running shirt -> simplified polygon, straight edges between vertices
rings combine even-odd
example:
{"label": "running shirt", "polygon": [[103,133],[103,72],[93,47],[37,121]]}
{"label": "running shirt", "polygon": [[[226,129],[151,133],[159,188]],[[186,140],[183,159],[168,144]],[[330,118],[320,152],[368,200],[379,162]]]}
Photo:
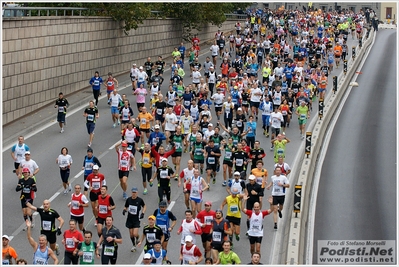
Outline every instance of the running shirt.
{"label": "running shirt", "polygon": [[117,151],[118,157],[118,170],[123,171],[129,171],[130,167],[131,167],[130,158],[134,158],[133,154],[129,151],[128,150],[124,152],[122,149],[119,149],[119,151]]}
{"label": "running shirt", "polygon": [[14,145],[11,150],[14,154],[14,155],[17,159],[15,161],[16,163],[20,163],[21,161],[25,159],[25,153],[26,151],[30,151],[29,147],[25,144],[19,145],[19,143],[18,143]]}
{"label": "running shirt", "polygon": [[284,196],[285,194],[285,187],[278,185],[278,183],[287,184],[289,184],[289,181],[287,177],[283,175],[279,175],[279,176],[274,175],[271,177],[272,185],[273,185],[272,190],[272,196]]}

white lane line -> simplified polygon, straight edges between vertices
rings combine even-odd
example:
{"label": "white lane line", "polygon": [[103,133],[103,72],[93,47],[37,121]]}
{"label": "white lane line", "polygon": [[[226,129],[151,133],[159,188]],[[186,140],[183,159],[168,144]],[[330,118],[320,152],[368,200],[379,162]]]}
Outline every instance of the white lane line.
{"label": "white lane line", "polygon": [[114,149],[116,145],[117,144],[121,141],[120,140],[118,141],[112,145],[109,149],[110,150]]}
{"label": "white lane line", "polygon": [[[136,261],[135,265],[141,265],[143,258],[144,254],[144,250],[143,249],[139,256],[137,261]],[[167,210],[171,211],[171,210],[173,207],[175,203],[175,201],[171,201],[171,202],[168,207]]]}
{"label": "white lane line", "polygon": [[81,170],[78,174],[74,176],[75,179],[82,175],[84,172],[84,170]]}

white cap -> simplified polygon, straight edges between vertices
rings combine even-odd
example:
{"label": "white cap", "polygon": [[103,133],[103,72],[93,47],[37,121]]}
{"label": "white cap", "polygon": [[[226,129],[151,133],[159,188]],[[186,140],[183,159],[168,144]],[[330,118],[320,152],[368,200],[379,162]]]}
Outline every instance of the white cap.
{"label": "white cap", "polygon": [[160,161],[163,162],[164,161],[168,162],[168,159],[166,158],[164,158]]}
{"label": "white cap", "polygon": [[187,235],[185,238],[185,242],[192,242],[193,240],[192,236],[191,235]]}
{"label": "white cap", "polygon": [[160,129],[160,126],[158,125],[156,125],[155,124],[154,129]]}
{"label": "white cap", "polygon": [[99,170],[99,166],[97,165],[95,165],[91,168],[94,170]]}
{"label": "white cap", "polygon": [[143,257],[143,259],[151,259],[152,257],[150,253],[145,253]]}
{"label": "white cap", "polygon": [[253,175],[251,175],[247,178],[250,180],[254,180],[257,178]]}
{"label": "white cap", "polygon": [[238,111],[242,111],[242,108],[240,107],[236,110]]}
{"label": "white cap", "polygon": [[5,238],[10,241],[11,240],[9,236],[7,235],[3,235],[2,238]]}
{"label": "white cap", "polygon": [[143,70],[143,67],[141,66],[138,68],[141,70]]}
{"label": "white cap", "polygon": [[210,123],[208,124],[208,128],[209,126],[213,127],[213,125],[214,124]]}
{"label": "white cap", "polygon": [[234,175],[240,175],[240,172],[236,171],[235,173],[234,171]]}

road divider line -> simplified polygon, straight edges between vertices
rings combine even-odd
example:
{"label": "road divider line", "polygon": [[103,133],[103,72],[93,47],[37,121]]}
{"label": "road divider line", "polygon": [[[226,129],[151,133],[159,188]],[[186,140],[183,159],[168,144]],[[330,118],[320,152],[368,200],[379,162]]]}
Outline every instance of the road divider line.
{"label": "road divider line", "polygon": [[121,141],[118,141],[112,145],[109,149],[110,150],[114,149],[116,145],[117,144]]}

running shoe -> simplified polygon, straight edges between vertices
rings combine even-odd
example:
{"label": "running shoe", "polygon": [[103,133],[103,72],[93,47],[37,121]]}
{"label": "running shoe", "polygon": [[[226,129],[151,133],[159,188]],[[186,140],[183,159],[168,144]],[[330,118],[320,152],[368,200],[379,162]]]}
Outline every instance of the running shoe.
{"label": "running shoe", "polygon": [[273,151],[274,147],[273,146],[269,149],[272,151]]}
{"label": "running shoe", "polygon": [[145,196],[148,192],[147,188],[145,188],[143,193]]}
{"label": "running shoe", "polygon": [[116,123],[114,123],[112,127],[115,128],[116,127]]}
{"label": "running shoe", "polygon": [[136,247],[134,245],[131,249],[131,252],[135,252],[136,251]]}
{"label": "running shoe", "polygon": [[153,182],[151,182],[149,184],[151,188],[153,186]]}
{"label": "running shoe", "polygon": [[65,189],[63,193],[65,196],[68,192],[67,188],[66,191]]}
{"label": "running shoe", "polygon": [[61,127],[60,133],[63,133],[64,131],[63,127],[62,129]]}
{"label": "running shoe", "polygon": [[123,192],[123,199],[126,200],[127,198],[127,193],[125,192]]}
{"label": "running shoe", "polygon": [[277,230],[277,223],[274,223],[274,229]]}
{"label": "running shoe", "polygon": [[210,189],[210,184],[208,184],[208,192]]}
{"label": "running shoe", "polygon": [[240,239],[240,235],[238,234],[235,235],[237,241],[241,240]]}
{"label": "running shoe", "polygon": [[214,177],[213,179],[213,184],[217,183],[216,182],[216,179]]}
{"label": "running shoe", "polygon": [[95,219],[94,226],[97,226],[98,221],[99,220]]}
{"label": "running shoe", "polygon": [[55,251],[57,256],[61,255],[60,254],[59,250],[59,246],[57,243],[56,246]]}
{"label": "running shoe", "polygon": [[269,133],[267,131],[266,133],[266,138],[270,137],[269,136]]}
{"label": "running shoe", "polygon": [[120,120],[118,118],[118,125],[120,125]]}
{"label": "running shoe", "polygon": [[222,184],[222,186],[227,186],[227,182],[225,180]]}
{"label": "running shoe", "polygon": [[278,212],[279,218],[282,218],[282,213],[279,209]]}
{"label": "running shoe", "polygon": [[88,147],[91,147],[91,143],[92,142],[88,143]]}

